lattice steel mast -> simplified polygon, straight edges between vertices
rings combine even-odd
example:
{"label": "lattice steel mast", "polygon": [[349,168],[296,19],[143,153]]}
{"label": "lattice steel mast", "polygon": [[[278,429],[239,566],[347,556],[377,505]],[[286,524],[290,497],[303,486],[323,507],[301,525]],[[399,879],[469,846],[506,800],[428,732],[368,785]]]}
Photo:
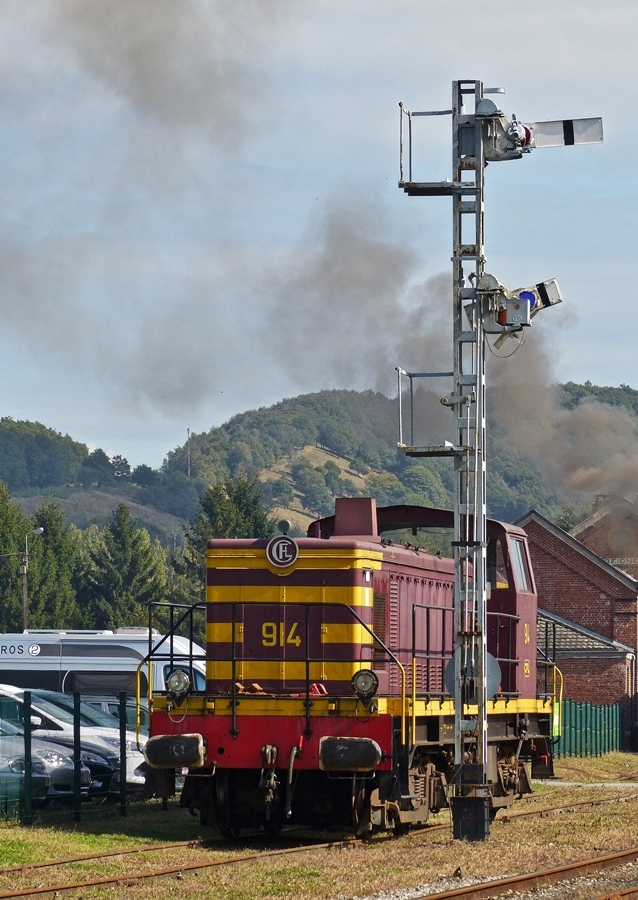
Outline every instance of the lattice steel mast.
{"label": "lattice steel mast", "polygon": [[[399,449],[411,456],[448,456],[454,459],[454,492],[455,644],[454,669],[456,781],[451,790],[454,837],[485,837],[489,834],[488,731],[487,574],[485,370],[485,333],[498,334],[497,346],[510,336],[515,339],[539,309],[561,301],[555,280],[510,292],[485,271],[484,236],[484,175],[486,162],[518,158],[534,147],[603,141],[601,119],[570,120],[522,125],[515,117],[509,122],[486,93],[505,93],[502,89],[484,89],[481,81],[453,81],[452,110],[412,113],[401,106],[401,186],[410,196],[452,196],[453,208],[453,373],[410,373],[398,368],[400,423]],[[454,410],[454,436],[453,445],[414,447],[413,419],[410,427],[411,443],[404,444],[401,402],[403,375],[409,377],[411,400],[413,395],[413,378],[451,375],[454,389],[440,401]],[[412,116],[452,115],[453,155],[453,181],[421,182],[412,181]],[[409,124],[408,179],[403,178],[403,123],[406,116]]]}

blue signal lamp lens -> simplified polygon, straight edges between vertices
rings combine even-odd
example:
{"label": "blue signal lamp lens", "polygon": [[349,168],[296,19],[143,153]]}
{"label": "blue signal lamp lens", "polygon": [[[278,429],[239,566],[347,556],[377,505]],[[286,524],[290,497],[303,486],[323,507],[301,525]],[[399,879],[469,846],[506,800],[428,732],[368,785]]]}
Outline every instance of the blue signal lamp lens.
{"label": "blue signal lamp lens", "polygon": [[519,299],[528,300],[530,305],[530,310],[533,309],[536,303],[536,299],[533,293],[529,291],[524,291],[519,295]]}

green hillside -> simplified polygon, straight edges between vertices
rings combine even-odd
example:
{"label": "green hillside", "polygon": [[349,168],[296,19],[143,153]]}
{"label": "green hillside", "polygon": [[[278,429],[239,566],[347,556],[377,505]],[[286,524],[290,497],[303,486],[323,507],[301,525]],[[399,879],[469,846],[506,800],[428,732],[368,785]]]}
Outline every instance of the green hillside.
{"label": "green hillside", "polygon": [[[397,403],[381,393],[331,390],[286,399],[270,407],[244,412],[208,432],[192,435],[190,443],[170,451],[161,472],[142,465],[132,471],[122,456],[109,460],[101,449],[89,454],[87,447],[37,423],[0,419],[0,475],[28,513],[41,495],[56,493],[69,520],[83,529],[90,523],[103,524],[109,511],[123,500],[131,506],[138,521],[167,546],[179,539],[183,525],[194,518],[200,493],[206,485],[241,471],[262,484],[264,501],[274,515],[290,517],[297,531],[301,533],[312,519],[333,512],[335,496],[374,496],[380,505],[399,503],[451,506],[452,462],[440,459],[409,459],[397,452]],[[554,520],[563,520],[573,506],[585,508],[591,498],[571,492],[555,478],[549,479],[543,454],[526,453],[496,427],[490,427],[488,453],[488,498],[490,515],[511,522],[533,507]],[[576,410],[579,404],[592,401],[626,409],[638,417],[638,392],[626,385],[607,387],[569,383],[558,387],[558,401],[564,410]],[[452,421],[449,411],[443,409],[435,396],[417,391],[415,401],[428,443],[443,439],[440,429]],[[187,473],[190,449],[190,478]]]}

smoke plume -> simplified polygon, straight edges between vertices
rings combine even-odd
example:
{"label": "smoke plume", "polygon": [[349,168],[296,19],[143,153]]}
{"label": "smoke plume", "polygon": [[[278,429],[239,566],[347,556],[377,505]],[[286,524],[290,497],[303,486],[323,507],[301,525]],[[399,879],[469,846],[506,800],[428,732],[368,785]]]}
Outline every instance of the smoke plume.
{"label": "smoke plume", "polygon": [[90,72],[110,90],[133,106],[137,112],[173,128],[205,131],[209,140],[225,151],[232,150],[245,135],[250,122],[262,103],[267,86],[261,67],[277,26],[296,6],[295,0],[242,0],[241,4],[221,0],[55,0],[46,6],[55,31],[54,38],[65,45],[85,71]]}
{"label": "smoke plume", "polygon": [[392,391],[396,384],[395,366],[423,371],[424,366],[434,368],[449,364],[451,325],[449,318],[451,283],[448,276],[438,275],[415,285],[417,256],[414,251],[390,237],[392,231],[380,208],[354,201],[348,205],[330,204],[292,263],[274,274],[268,287],[274,299],[273,333],[278,334],[281,359],[299,382],[309,387],[336,386]]}
{"label": "smoke plume", "polygon": [[[557,357],[557,350],[541,327],[534,326],[524,345],[511,358],[501,361],[493,359],[489,371],[489,422],[518,454],[534,462],[541,471],[548,486],[571,489],[576,499],[597,493],[633,496],[638,488],[638,418],[628,409],[599,402],[591,398],[585,398],[572,408],[565,408],[561,403],[560,388],[556,385],[553,362]],[[551,316],[553,311],[549,310],[542,315]]]}

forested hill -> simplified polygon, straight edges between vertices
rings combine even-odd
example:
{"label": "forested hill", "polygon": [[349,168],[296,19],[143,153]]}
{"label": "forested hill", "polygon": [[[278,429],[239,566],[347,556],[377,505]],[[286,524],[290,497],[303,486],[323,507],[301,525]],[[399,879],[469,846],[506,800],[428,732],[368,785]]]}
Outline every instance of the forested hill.
{"label": "forested hill", "polygon": [[[329,513],[334,496],[358,493],[375,496],[380,504],[406,502],[440,504],[451,504],[452,476],[451,461],[439,459],[409,459],[397,452],[398,418],[397,402],[379,393],[332,390],[284,400],[271,407],[245,412],[206,433],[192,436],[190,446],[191,472],[207,482],[244,470],[249,476],[264,479],[264,496],[278,511],[303,507],[311,516]],[[489,440],[488,491],[489,515],[511,522],[532,507],[567,525],[574,496],[563,488],[546,483],[543,460],[517,454],[496,428],[491,428]],[[614,406],[623,406],[638,415],[638,392],[628,386],[606,387],[570,382],[558,387],[558,402],[569,410],[587,398]],[[442,419],[449,423],[452,419],[433,394],[422,393],[415,401],[416,417],[436,433]],[[168,454],[165,472],[186,472],[188,447],[184,445]]]}
{"label": "forested hill", "polygon": [[[190,443],[169,452],[161,471],[142,464],[133,470],[121,455],[109,460],[101,449],[89,454],[88,447],[37,423],[0,419],[0,476],[15,496],[33,498],[20,501],[27,513],[38,495],[56,493],[68,518],[80,527],[103,522],[120,499],[131,505],[140,523],[167,544],[181,531],[181,524],[194,518],[202,488],[241,471],[262,483],[264,500],[275,515],[286,514],[301,531],[313,517],[332,512],[335,496],[373,495],[381,505],[396,503],[450,505],[453,467],[448,459],[408,459],[396,450],[398,426],[397,403],[380,393],[331,390],[285,399],[271,407],[244,412],[205,433],[192,435]],[[564,519],[565,509],[574,504],[574,497],[559,486],[549,487],[544,478],[543,460],[517,454],[495,427],[489,431],[488,501],[491,516],[511,521],[533,507],[557,521]],[[638,416],[638,391],[627,386],[599,387],[589,383],[560,385],[560,403],[569,410],[588,398],[614,406],[623,406]],[[416,392],[417,421],[425,423],[429,438],[451,423],[450,411],[443,408],[434,394]],[[190,448],[190,478],[187,469]]]}

